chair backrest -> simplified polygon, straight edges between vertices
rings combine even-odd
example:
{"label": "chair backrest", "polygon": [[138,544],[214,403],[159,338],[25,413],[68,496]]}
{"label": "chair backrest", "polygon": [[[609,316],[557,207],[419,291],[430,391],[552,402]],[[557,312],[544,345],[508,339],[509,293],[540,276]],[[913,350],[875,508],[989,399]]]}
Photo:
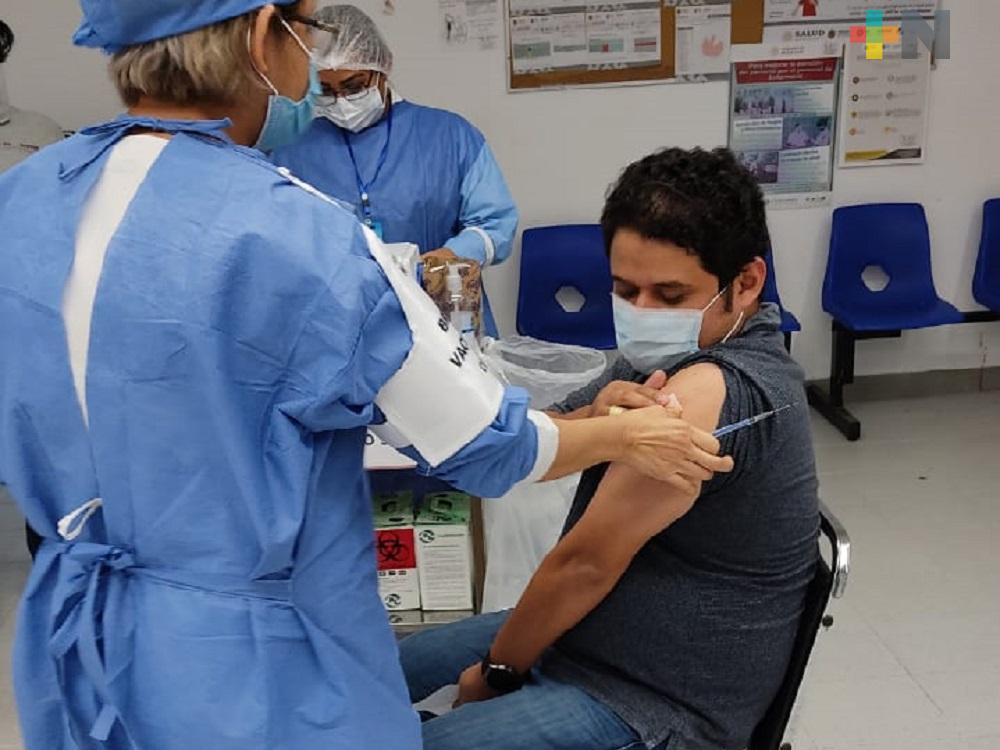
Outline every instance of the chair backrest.
{"label": "chair backrest", "polygon": [[781,685],[766,713],[753,732],[747,750],[779,750],[818,634],[837,579],[832,571],[844,569],[848,561],[837,559],[842,553],[844,539],[840,539],[839,522],[821,510],[821,532],[830,541],[832,558],[830,565],[820,556],[807,593],[789,665]]}
{"label": "chair backrest", "polygon": [[[601,227],[595,224],[542,227],[526,230],[523,235],[517,318],[517,328],[519,333],[549,342],[578,345],[607,350],[616,348],[616,343],[611,302],[612,285],[609,261],[606,255]],[[566,310],[556,297],[563,288],[576,289],[584,299],[582,308],[575,312]]]}
{"label": "chair backrest", "polygon": [[765,302],[773,303],[783,310],[785,309],[781,301],[777,283],[775,267],[774,268],[773,250],[769,243],[766,255],[764,259],[767,267],[767,273],[761,299]]}
{"label": "chair backrest", "polygon": [[[939,302],[932,276],[929,230],[923,206],[913,203],[871,204],[839,208],[834,211],[827,270],[823,290],[823,307],[831,315],[846,309],[859,313],[877,314],[882,313],[918,312],[933,309]],[[873,266],[882,268],[889,277],[888,285],[882,291],[871,291],[863,280],[864,270]]]}
{"label": "chair backrest", "polygon": [[762,301],[777,304],[781,314],[781,331],[786,334],[801,331],[801,325],[796,317],[784,308],[779,294],[772,248],[769,243],[765,260],[767,271],[761,297]]}
{"label": "chair backrest", "polygon": [[1000,197],[984,202],[982,232],[973,285],[973,293],[977,301],[986,306],[995,309],[1000,296]]}

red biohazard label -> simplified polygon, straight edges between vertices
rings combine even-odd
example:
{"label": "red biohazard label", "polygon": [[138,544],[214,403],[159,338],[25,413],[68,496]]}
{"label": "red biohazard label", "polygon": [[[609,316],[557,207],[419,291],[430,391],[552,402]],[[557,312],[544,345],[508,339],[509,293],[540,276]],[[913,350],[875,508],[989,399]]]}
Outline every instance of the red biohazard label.
{"label": "red biohazard label", "polygon": [[376,543],[377,563],[379,571],[389,570],[412,569],[417,568],[415,552],[414,528],[402,528],[400,529],[382,529],[376,530]]}

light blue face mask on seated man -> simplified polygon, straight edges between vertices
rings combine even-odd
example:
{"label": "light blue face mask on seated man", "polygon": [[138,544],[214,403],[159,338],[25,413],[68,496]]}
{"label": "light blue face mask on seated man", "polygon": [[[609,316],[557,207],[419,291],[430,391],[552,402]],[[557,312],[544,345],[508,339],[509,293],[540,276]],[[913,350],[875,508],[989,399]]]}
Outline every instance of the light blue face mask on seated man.
{"label": "light blue face mask on seated man", "polygon": [[[658,369],[668,368],[680,358],[700,349],[699,341],[704,314],[719,300],[729,287],[721,289],[703,309],[639,308],[616,294],[612,294],[613,312],[618,349],[628,362],[639,372],[650,373]],[[720,343],[724,343],[729,340],[743,321],[742,310],[736,322]]]}

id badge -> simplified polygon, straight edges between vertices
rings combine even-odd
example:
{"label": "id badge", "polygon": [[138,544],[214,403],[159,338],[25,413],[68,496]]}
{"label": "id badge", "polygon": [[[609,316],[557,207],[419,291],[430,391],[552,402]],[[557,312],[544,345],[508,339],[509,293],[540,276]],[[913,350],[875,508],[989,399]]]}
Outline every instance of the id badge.
{"label": "id badge", "polygon": [[369,225],[370,228],[379,239],[384,241],[383,226],[381,221],[373,220]]}

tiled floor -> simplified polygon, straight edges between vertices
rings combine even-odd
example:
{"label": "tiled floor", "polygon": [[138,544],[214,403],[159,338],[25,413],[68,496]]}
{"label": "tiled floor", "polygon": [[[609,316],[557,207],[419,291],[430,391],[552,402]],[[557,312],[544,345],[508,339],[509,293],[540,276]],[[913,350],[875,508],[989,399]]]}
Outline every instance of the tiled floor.
{"label": "tiled floor", "polygon": [[[820,637],[792,726],[795,750],[1000,750],[1000,412],[1000,393],[856,404],[855,411],[864,423],[865,438],[857,444],[848,444],[825,423],[815,420],[823,497],[848,528],[854,545],[854,565],[846,598],[834,604],[835,627]],[[19,519],[9,502],[0,499],[0,645],[8,651],[15,598],[26,571]],[[6,659],[0,666],[0,750],[19,748]]]}

